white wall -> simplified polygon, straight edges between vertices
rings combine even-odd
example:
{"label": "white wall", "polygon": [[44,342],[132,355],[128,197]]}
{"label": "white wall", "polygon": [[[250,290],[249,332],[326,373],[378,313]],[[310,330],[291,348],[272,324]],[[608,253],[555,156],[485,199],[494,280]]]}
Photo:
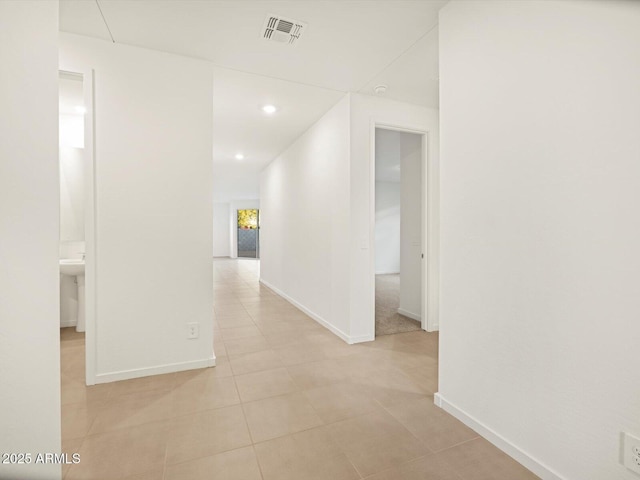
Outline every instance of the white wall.
{"label": "white wall", "polygon": [[[375,234],[375,191],[372,165],[375,141],[375,124],[395,125],[428,132],[429,180],[429,199],[437,199],[438,157],[438,110],[357,94],[348,94],[279,157],[266,167],[261,177],[262,227],[262,253],[261,270],[262,280],[292,300],[346,341],[353,343],[374,340],[375,264],[374,250]],[[437,223],[437,211],[430,212],[429,227]],[[437,297],[437,281],[433,281],[429,294]],[[432,252],[437,252],[437,242],[428,245]],[[436,203],[430,201],[428,208]]]}
{"label": "white wall", "polygon": [[[214,181],[213,185],[214,193],[213,199],[215,203],[226,203],[238,200],[252,200],[259,197],[259,174],[249,159],[243,162],[235,161],[232,163],[222,161],[214,163]],[[220,119],[224,118],[221,112],[217,111],[216,114]]]}
{"label": "white wall", "polygon": [[230,203],[213,203],[213,257],[230,257],[230,238],[231,234],[230,223]]}
{"label": "white wall", "polygon": [[375,188],[375,274],[395,274],[400,273],[400,205],[401,207],[400,183],[390,182],[376,181]]}
{"label": "white wall", "polygon": [[290,298],[344,339],[349,338],[349,264],[348,260],[349,230],[349,96],[340,101],[282,154],[264,169],[261,175],[261,280]]}
{"label": "white wall", "polygon": [[[67,34],[60,34],[60,68],[69,71],[94,70],[97,229],[96,233],[97,321],[97,382],[205,366],[213,358],[212,283],[211,257],[212,253],[212,67],[208,64],[194,59]],[[188,340],[186,326],[188,322],[200,322],[200,338]]]}
{"label": "white wall", "polygon": [[440,67],[442,139],[442,317],[439,392],[446,406],[463,418],[476,421],[502,436],[508,447],[519,448],[543,477],[575,480],[638,479],[619,463],[619,435],[622,430],[640,434],[640,369],[636,368],[640,341],[639,249],[640,107],[640,2],[469,1],[449,3],[440,13]]}
{"label": "white wall", "polygon": [[[375,201],[371,173],[372,150],[374,146],[374,127],[376,123],[428,131],[428,141],[427,152],[429,159],[427,201],[426,209],[429,216],[429,223],[424,225],[425,232],[434,228],[438,223],[436,204],[438,196],[438,157],[439,153],[438,138],[438,110],[418,106],[371,96],[352,93],[350,107],[350,163],[349,167],[350,183],[350,214],[349,229],[350,243],[348,255],[350,266],[349,300],[350,304],[350,335],[353,342],[374,340],[374,312],[375,290],[374,282],[375,260],[373,253],[375,234],[373,226]],[[433,263],[432,276],[423,288],[429,290],[428,306],[431,318],[437,318],[436,301],[438,294],[437,266],[432,259]],[[437,258],[437,239],[428,245],[425,257]]]}
{"label": "white wall", "polygon": [[401,237],[400,260],[400,283],[399,312],[416,320],[421,320],[422,297],[424,289],[422,285],[422,237],[423,233],[422,210],[422,137],[419,135],[401,132],[399,136],[401,171]]}
{"label": "white wall", "polygon": [[[237,258],[237,211],[245,209],[260,209],[260,199],[250,199],[246,200],[236,199],[230,202],[228,227],[230,234],[230,254],[231,258]],[[261,231],[259,239],[261,249],[262,238]]]}
{"label": "white wall", "polygon": [[[57,63],[58,1],[2,1],[0,5],[0,106],[0,286],[0,416],[0,452],[31,453],[60,451],[60,378],[58,268],[59,204],[58,161],[58,67]],[[62,478],[60,465],[31,463],[30,465],[0,464],[0,478],[49,480]]]}

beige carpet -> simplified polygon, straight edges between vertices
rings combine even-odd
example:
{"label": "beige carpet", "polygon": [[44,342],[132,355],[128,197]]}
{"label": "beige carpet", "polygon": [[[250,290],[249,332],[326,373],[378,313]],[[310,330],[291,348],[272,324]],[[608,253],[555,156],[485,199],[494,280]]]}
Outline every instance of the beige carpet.
{"label": "beige carpet", "polygon": [[399,301],[400,283],[399,274],[387,274],[385,275],[376,275],[375,325],[375,335],[378,336],[419,330],[421,329],[420,322],[414,320],[399,314],[397,310],[399,306]]}

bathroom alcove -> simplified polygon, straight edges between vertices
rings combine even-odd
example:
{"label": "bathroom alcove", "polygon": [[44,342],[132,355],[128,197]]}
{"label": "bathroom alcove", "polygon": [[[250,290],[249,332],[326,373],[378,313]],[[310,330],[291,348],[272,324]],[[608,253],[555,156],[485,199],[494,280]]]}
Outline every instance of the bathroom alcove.
{"label": "bathroom alcove", "polygon": [[[86,385],[95,384],[95,330],[93,313],[95,304],[95,249],[93,123],[93,71],[72,72],[61,69],[59,73],[59,159],[60,203],[60,231],[59,258],[84,261],[84,276],[60,275],[60,327],[76,327],[79,308],[84,312],[85,326],[79,330],[84,331],[86,350]],[[79,294],[84,290],[84,302],[79,302]]]}

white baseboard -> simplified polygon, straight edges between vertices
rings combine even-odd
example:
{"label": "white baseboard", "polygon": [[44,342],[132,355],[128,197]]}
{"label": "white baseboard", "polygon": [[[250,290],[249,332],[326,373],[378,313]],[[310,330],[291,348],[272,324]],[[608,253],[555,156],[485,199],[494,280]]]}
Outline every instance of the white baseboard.
{"label": "white baseboard", "polygon": [[216,357],[214,356],[208,359],[170,364],[151,367],[99,374],[95,375],[95,383],[98,384],[131,379],[155,375],[198,369],[211,367],[215,367],[216,363]]}
{"label": "white baseboard", "polygon": [[401,273],[397,271],[393,271],[391,272],[375,272],[375,275],[398,275]]}
{"label": "white baseboard", "polygon": [[61,321],[60,324],[60,328],[75,327],[77,324],[77,320],[67,320],[65,321]]}
{"label": "white baseboard", "polygon": [[400,314],[407,317],[420,322],[422,318],[421,315],[410,312],[401,308],[398,308],[397,311]]}
{"label": "white baseboard", "polygon": [[364,334],[366,335],[355,336],[351,336],[350,339],[349,344],[355,344],[359,343],[375,341],[375,334]]}
{"label": "white baseboard", "polygon": [[329,330],[347,343],[350,344],[371,341],[375,340],[369,336],[365,336],[351,337],[331,324],[319,315],[312,311],[289,296],[280,290],[261,278],[260,278],[259,282],[290,303],[310,317],[318,323]]}
{"label": "white baseboard", "polygon": [[434,395],[434,404],[443,409],[472,429],[505,453],[540,477],[545,480],[567,480],[537,459],[528,454],[511,442],[478,420],[445,399],[439,392]]}

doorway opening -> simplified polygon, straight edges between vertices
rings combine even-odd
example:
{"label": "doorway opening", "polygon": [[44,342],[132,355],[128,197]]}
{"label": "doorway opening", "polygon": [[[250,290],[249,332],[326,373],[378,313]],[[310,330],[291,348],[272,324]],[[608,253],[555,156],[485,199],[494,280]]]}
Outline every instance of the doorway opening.
{"label": "doorway opening", "polygon": [[60,232],[59,254],[60,272],[60,311],[61,379],[63,387],[79,383],[92,386],[95,382],[95,240],[93,128],[93,72],[73,72],[60,70],[59,75],[59,154]]}
{"label": "doorway opening", "polygon": [[426,137],[424,133],[405,131],[393,128],[375,127],[374,181],[374,217],[375,335],[380,336],[425,329],[424,315],[426,299],[424,258],[425,246],[425,214],[424,210],[425,188],[425,161]]}
{"label": "doorway opening", "polygon": [[259,223],[260,217],[258,209],[245,209],[241,210],[237,210],[237,256],[243,258],[260,258],[259,235],[260,224]]}

